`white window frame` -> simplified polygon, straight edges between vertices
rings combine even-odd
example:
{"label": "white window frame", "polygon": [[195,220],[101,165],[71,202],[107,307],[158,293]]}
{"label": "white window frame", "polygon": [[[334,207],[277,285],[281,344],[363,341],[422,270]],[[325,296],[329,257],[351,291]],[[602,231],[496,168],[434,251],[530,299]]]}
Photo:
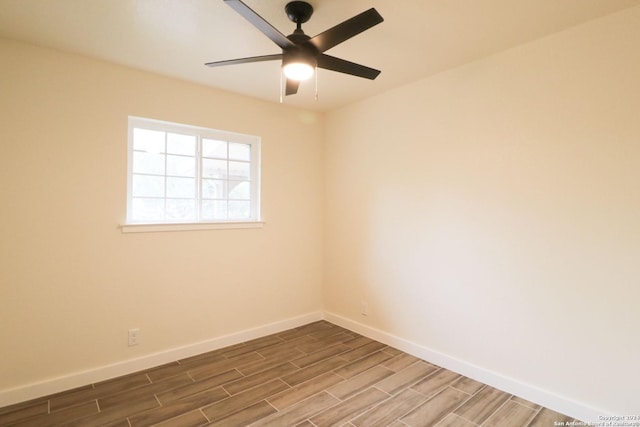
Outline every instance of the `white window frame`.
{"label": "white window frame", "polygon": [[[127,180],[127,207],[126,224],[121,226],[122,232],[178,231],[186,230],[229,228],[252,228],[261,227],[263,223],[260,214],[260,137],[176,123],[138,117],[128,116],[128,157]],[[132,220],[133,212],[133,161],[134,145],[133,136],[135,128],[139,128],[195,136],[196,140],[196,182],[197,188],[195,198],[197,207],[195,220],[187,222],[173,221],[169,220],[141,222]],[[233,142],[251,145],[250,171],[251,175],[250,203],[251,207],[249,218],[237,219],[204,220],[200,219],[201,211],[200,207],[202,182],[202,165],[203,161],[202,150],[202,142],[204,138],[222,141]]]}

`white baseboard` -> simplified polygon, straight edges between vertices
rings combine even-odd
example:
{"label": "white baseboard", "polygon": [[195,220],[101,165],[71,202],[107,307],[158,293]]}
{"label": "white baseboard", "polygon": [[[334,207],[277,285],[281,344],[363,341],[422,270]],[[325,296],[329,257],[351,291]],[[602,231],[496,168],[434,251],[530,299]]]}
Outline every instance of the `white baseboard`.
{"label": "white baseboard", "polygon": [[86,370],[10,389],[0,390],[0,407],[2,407],[94,383],[143,370],[181,359],[221,348],[307,324],[324,318],[322,311],[308,314],[249,329],[180,347],[174,348],[144,356]]}
{"label": "white baseboard", "polygon": [[599,410],[581,403],[458,359],[389,333],[366,325],[330,312],[314,312],[308,314],[241,331],[180,347],[78,372],[10,389],[0,390],[0,407],[2,407],[113,378],[228,346],[300,326],[323,319],[413,355],[427,361],[546,407],[585,422],[596,422],[601,415],[606,415],[609,411]]}
{"label": "white baseboard", "polygon": [[520,397],[581,421],[588,422],[598,422],[599,416],[606,415],[609,411],[603,411],[580,403],[567,398],[472,364],[455,358],[421,345],[386,332],[363,324],[330,312],[325,312],[325,320],[398,349],[427,361],[501,390]]}

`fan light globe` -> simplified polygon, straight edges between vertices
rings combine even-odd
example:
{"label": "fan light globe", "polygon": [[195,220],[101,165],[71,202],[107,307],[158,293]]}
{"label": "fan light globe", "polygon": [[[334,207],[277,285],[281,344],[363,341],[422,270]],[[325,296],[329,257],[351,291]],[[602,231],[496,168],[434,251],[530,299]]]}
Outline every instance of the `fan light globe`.
{"label": "fan light globe", "polygon": [[306,63],[298,62],[287,63],[283,68],[283,71],[286,78],[296,81],[301,81],[309,79],[313,75],[314,69],[312,66]]}

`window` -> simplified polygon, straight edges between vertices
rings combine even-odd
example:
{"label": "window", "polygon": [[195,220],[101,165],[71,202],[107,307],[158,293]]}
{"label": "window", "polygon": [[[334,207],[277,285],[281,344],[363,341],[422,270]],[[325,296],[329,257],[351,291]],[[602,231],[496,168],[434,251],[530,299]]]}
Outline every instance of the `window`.
{"label": "window", "polygon": [[147,119],[129,117],[129,160],[128,185],[127,224],[219,223],[259,221],[259,175],[260,141],[258,137]]}

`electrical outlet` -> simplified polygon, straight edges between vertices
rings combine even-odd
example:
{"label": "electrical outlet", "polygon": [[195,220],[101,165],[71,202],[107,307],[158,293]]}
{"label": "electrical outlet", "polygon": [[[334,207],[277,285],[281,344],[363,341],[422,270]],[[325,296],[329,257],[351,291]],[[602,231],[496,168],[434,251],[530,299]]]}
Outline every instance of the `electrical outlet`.
{"label": "electrical outlet", "polygon": [[140,329],[138,328],[132,328],[134,329],[129,329],[128,334],[128,346],[135,346],[140,344]]}
{"label": "electrical outlet", "polygon": [[366,316],[368,316],[368,303],[365,301],[361,301],[361,315]]}

